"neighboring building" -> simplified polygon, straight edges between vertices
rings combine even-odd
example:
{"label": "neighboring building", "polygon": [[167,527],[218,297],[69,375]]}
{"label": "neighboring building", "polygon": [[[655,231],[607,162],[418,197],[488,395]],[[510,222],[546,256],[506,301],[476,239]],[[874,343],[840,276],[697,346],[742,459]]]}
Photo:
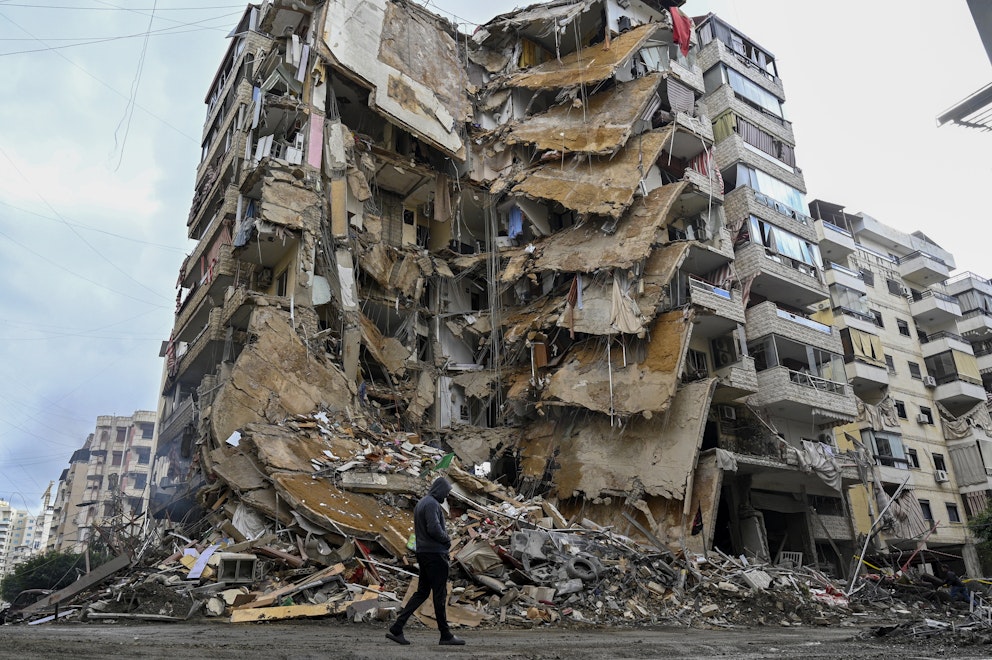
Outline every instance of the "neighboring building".
{"label": "neighboring building", "polygon": [[[983,383],[972,345],[961,334],[966,332],[980,344],[982,315],[973,312],[984,307],[983,290],[990,290],[989,283],[970,274],[947,279],[954,266],[953,257],[922,232],[905,234],[865,214],[849,214],[840,205],[818,200],[810,204],[828,261],[831,301],[818,318],[840,328],[848,377],[857,399],[859,414],[856,422],[837,430],[840,447],[852,450],[859,442],[875,460],[869,484],[852,489],[862,532],[902,487],[894,505],[894,523],[880,534],[881,546],[913,551],[924,540],[928,549],[963,557],[969,573],[977,574],[979,567],[965,524],[967,517],[986,507],[988,484],[985,461],[992,467],[992,430]],[[968,300],[971,322],[966,322],[959,299]],[[962,500],[961,492],[972,492]]]}
{"label": "neighboring building", "polygon": [[17,512],[7,501],[0,500],[0,577],[9,571],[9,561],[8,557],[11,547],[12,531]]}
{"label": "neighboring building", "polygon": [[[736,554],[747,552],[769,562],[789,558],[816,565],[843,576],[852,557],[854,534],[841,486],[854,472],[841,472],[831,458],[836,449],[830,429],[854,419],[857,412],[844,370],[841,339],[837,330],[810,317],[813,309],[828,297],[829,272],[824,269],[815,222],[807,215],[806,184],[796,159],[794,131],[783,110],[785,97],[774,54],[713,14],[696,19],[701,48],[698,58],[706,85],[705,108],[714,125],[715,156],[726,184],[725,207],[728,226],[734,237],[736,277],[740,280],[745,310],[745,333],[710,343],[709,357],[719,365],[727,355],[747,355],[747,366],[756,371],[756,394],[714,407],[704,448],[712,447],[733,457],[731,469],[723,471],[722,504],[711,529],[715,528],[715,543]],[[829,469],[811,472],[809,465],[828,464]]]}
{"label": "neighboring building", "polygon": [[69,468],[61,474],[51,516],[49,549],[79,552],[101,531],[108,534],[134,535],[144,528],[149,489],[149,479],[154,451],[155,412],[138,410],[130,417],[98,416],[95,433],[89,435],[82,448],[73,453]]}

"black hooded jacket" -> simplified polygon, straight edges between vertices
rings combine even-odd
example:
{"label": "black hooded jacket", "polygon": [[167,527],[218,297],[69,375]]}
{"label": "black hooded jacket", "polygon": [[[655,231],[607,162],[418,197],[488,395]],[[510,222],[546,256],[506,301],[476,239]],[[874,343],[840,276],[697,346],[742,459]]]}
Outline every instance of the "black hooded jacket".
{"label": "black hooded jacket", "polygon": [[451,484],[443,477],[439,477],[432,484],[427,495],[420,499],[414,509],[414,515],[416,546],[416,553],[433,553],[446,554],[450,551],[451,542],[445,528],[444,512],[440,505],[446,498],[452,489]]}

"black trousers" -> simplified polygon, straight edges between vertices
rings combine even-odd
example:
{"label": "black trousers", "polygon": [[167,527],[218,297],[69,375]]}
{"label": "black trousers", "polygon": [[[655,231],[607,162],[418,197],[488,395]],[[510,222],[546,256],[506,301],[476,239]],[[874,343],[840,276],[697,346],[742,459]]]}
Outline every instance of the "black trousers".
{"label": "black trousers", "polygon": [[451,636],[446,616],[447,583],[449,571],[448,559],[446,554],[436,553],[417,553],[416,557],[420,570],[418,588],[405,607],[401,610],[395,623],[389,629],[394,634],[400,634],[411,616],[427,599],[429,595],[433,594],[433,603],[436,620],[441,638],[445,639]]}

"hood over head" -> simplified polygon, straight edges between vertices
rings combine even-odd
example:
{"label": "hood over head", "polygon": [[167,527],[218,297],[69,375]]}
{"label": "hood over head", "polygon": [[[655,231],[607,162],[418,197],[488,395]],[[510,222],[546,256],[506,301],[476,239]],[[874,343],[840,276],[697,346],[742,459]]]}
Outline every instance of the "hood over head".
{"label": "hood over head", "polygon": [[452,486],[445,477],[438,477],[432,484],[429,490],[429,494],[434,497],[437,501],[442,502],[445,500],[452,490]]}

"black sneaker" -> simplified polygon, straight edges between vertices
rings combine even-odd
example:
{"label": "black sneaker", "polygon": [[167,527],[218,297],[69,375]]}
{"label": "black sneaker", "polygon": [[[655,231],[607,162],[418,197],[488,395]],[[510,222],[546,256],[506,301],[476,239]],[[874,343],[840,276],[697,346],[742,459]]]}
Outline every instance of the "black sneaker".
{"label": "black sneaker", "polygon": [[448,638],[443,638],[439,641],[439,645],[465,645],[465,641],[455,636],[452,636]]}
{"label": "black sneaker", "polygon": [[410,645],[410,641],[406,639],[402,632],[397,634],[390,631],[385,634],[385,637],[398,644],[403,645]]}

